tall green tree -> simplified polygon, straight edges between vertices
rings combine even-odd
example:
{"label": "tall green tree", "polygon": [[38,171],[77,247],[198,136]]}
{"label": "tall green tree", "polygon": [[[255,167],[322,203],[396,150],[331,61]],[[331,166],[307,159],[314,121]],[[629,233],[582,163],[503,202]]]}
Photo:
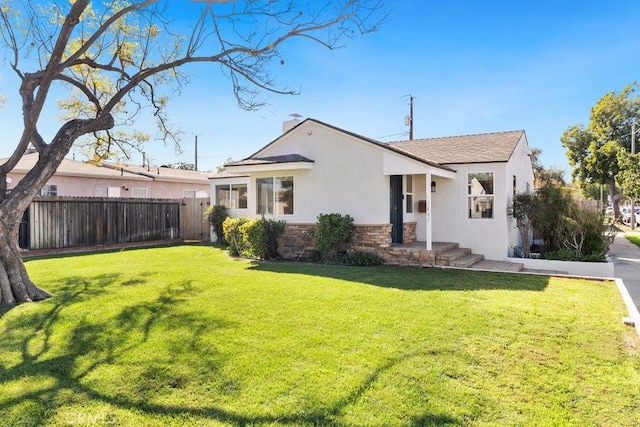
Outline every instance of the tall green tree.
{"label": "tall green tree", "polygon": [[[379,0],[324,0],[320,1],[222,0],[170,2],[166,0],[109,0],[103,3],[89,0],[4,0],[0,6],[0,44],[4,42],[4,53],[21,84],[16,90],[22,100],[23,130],[12,154],[0,167],[0,306],[48,298],[49,294],[35,285],[29,278],[18,249],[18,230],[22,214],[36,194],[52,176],[75,142],[89,135],[95,155],[105,156],[117,149],[124,149],[130,138],[145,141],[147,136],[131,131],[123,135],[119,130],[133,125],[147,108],[158,121],[159,134],[165,137],[175,136],[165,114],[168,100],[161,88],[177,89],[190,80],[184,66],[209,66],[208,72],[222,72],[228,76],[240,107],[253,110],[262,104],[256,100],[257,91],[264,90],[284,94],[296,93],[279,85],[273,74],[274,67],[285,62],[279,47],[291,39],[307,40],[331,48],[340,46],[353,36],[375,31],[384,17]],[[7,195],[6,176],[16,165],[30,143],[39,154],[39,161]],[[58,109],[63,118],[62,125],[51,139],[46,140],[40,130],[44,112]],[[54,88],[60,88],[71,96],[59,102],[52,100]],[[180,7],[181,19],[170,16],[173,8]],[[192,22],[185,22],[186,16],[193,16]]]}
{"label": "tall green tree", "polygon": [[564,171],[556,166],[546,167],[541,162],[542,149],[533,146],[531,149],[530,157],[534,174],[534,178],[536,187],[542,187],[548,184],[561,185],[561,186],[565,185]]}
{"label": "tall green tree", "polygon": [[625,196],[635,201],[640,200],[640,153],[631,154],[625,150],[620,150],[618,153],[618,157],[620,169],[618,176],[618,181],[623,190]]}
{"label": "tall green tree", "polygon": [[609,194],[617,216],[619,212],[616,195],[616,178],[620,170],[618,159],[618,152],[622,149],[630,150],[632,123],[637,119],[640,112],[640,99],[636,93],[638,85],[634,83],[624,87],[619,93],[611,92],[602,97],[591,109],[590,120],[587,126],[580,124],[574,125],[567,129],[561,137],[561,142],[566,149],[569,162],[572,167],[572,175],[579,183],[606,184],[609,188]]}

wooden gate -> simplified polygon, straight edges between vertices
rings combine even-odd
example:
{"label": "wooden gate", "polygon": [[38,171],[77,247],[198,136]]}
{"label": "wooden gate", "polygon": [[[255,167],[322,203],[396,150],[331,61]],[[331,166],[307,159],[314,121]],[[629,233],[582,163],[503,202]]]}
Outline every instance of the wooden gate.
{"label": "wooden gate", "polygon": [[210,204],[209,198],[186,198],[181,200],[180,219],[180,224],[181,236],[183,240],[195,240],[205,242],[210,242],[210,227],[204,213]]}

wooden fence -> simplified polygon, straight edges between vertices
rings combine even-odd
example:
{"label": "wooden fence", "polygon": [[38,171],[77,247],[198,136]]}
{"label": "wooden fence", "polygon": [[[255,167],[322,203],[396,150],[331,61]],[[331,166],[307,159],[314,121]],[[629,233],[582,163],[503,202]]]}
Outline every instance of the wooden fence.
{"label": "wooden fence", "polygon": [[[150,241],[180,238],[180,201],[174,200],[95,198],[41,197],[32,202],[28,211],[28,227],[21,227],[21,231],[28,229],[29,249],[46,249]],[[21,243],[27,239],[20,235]]]}

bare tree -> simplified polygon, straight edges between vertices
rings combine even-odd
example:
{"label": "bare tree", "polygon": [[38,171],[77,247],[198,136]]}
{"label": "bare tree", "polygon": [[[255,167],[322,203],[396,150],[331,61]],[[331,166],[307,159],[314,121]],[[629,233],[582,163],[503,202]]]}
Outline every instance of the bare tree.
{"label": "bare tree", "polygon": [[[271,72],[271,65],[283,62],[278,48],[289,39],[304,38],[330,48],[338,47],[351,37],[376,30],[384,18],[379,0],[274,1],[270,0],[210,0],[202,2],[181,2],[182,13],[193,8],[195,17],[186,34],[171,20],[170,2],[157,0],[106,0],[104,4],[88,0],[39,2],[35,0],[8,1],[0,7],[0,33],[9,53],[9,63],[19,77],[24,129],[12,155],[0,167],[0,306],[48,298],[49,294],[31,282],[20,256],[17,239],[21,215],[79,138],[86,138],[98,158],[117,150],[135,150],[149,138],[133,130],[115,130],[117,124],[129,129],[145,108],[150,107],[163,137],[169,140],[177,138],[165,115],[167,99],[159,89],[164,85],[179,87],[189,81],[183,66],[190,64],[217,65],[229,78],[240,107],[253,110],[261,105],[255,96],[262,90],[285,94],[296,93],[278,85]],[[68,98],[56,104],[64,116],[63,124],[50,140],[45,140],[38,126],[53,89],[58,86],[65,88]],[[39,161],[8,194],[6,176],[16,165],[30,143],[39,153]]]}

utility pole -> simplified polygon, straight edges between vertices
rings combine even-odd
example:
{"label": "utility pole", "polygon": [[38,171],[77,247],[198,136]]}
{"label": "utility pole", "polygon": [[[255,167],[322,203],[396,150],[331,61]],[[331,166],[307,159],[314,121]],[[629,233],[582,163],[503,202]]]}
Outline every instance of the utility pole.
{"label": "utility pole", "polygon": [[405,95],[409,97],[409,103],[410,109],[409,113],[410,114],[405,117],[405,125],[409,126],[409,140],[413,140],[413,103],[414,97],[411,95]]}
{"label": "utility pole", "polygon": [[195,171],[198,171],[198,137],[199,136],[195,135],[195,161],[194,163]]}

